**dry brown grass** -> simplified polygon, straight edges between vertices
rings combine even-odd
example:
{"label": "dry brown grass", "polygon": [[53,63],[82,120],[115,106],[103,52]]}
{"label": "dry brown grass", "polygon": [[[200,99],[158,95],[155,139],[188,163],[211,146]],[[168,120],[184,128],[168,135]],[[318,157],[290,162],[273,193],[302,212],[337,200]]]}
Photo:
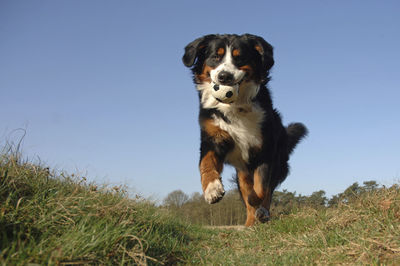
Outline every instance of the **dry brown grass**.
{"label": "dry brown grass", "polygon": [[341,203],[336,207],[316,210],[312,208],[303,208],[294,213],[280,217],[267,224],[263,224],[243,231],[231,230],[225,228],[211,238],[207,243],[207,252],[203,252],[202,256],[207,258],[206,262],[217,264],[251,264],[262,265],[315,264],[321,265],[332,264],[379,264],[400,265],[400,194],[398,184],[388,188],[382,188],[362,195],[345,204]]}

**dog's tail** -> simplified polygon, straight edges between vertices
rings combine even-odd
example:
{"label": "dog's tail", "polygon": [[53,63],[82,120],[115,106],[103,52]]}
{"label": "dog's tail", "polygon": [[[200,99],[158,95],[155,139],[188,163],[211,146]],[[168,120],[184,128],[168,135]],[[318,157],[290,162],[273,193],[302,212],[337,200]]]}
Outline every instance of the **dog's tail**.
{"label": "dog's tail", "polygon": [[308,131],[306,127],[301,123],[290,123],[286,129],[286,130],[288,137],[288,153],[291,154],[296,146],[300,141],[302,139],[308,134]]}

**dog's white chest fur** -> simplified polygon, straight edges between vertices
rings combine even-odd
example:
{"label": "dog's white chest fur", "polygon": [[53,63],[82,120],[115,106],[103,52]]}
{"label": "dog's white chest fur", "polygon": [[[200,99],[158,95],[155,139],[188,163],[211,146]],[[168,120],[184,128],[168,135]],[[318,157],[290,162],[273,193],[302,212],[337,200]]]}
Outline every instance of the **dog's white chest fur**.
{"label": "dog's white chest fur", "polygon": [[224,114],[228,119],[230,123],[226,122],[221,118],[214,116],[214,123],[222,129],[228,132],[234,141],[235,145],[233,150],[227,154],[226,161],[235,167],[244,170],[245,166],[249,159],[249,149],[253,147],[256,148],[260,148],[262,144],[262,138],[261,127],[264,117],[264,112],[258,105],[251,105],[245,112],[242,108],[232,108],[228,111],[224,110]]}

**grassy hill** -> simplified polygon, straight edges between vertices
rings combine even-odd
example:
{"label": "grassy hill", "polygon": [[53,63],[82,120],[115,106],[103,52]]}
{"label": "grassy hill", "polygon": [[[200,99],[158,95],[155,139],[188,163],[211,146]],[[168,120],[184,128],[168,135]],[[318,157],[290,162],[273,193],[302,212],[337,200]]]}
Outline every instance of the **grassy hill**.
{"label": "grassy hill", "polygon": [[108,265],[129,264],[219,264],[223,265],[254,264],[262,265],[313,264],[400,264],[400,194],[398,185],[388,188],[383,188],[364,194],[353,202],[322,210],[302,208],[288,215],[277,217],[267,224],[258,225],[252,228],[239,230],[234,229],[202,227],[183,222],[170,213],[139,197],[134,199],[128,198],[122,188],[98,187],[72,175],[61,174],[56,175],[45,168],[21,159],[18,155],[8,152],[0,156],[0,263],[4,265],[49,264],[67,265],[76,264],[104,264]]}

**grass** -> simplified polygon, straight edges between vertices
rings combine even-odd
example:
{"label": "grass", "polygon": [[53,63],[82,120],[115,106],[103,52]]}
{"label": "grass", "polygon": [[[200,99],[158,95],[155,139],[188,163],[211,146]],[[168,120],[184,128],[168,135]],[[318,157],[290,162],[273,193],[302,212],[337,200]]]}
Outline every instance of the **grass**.
{"label": "grass", "polygon": [[132,264],[161,263],[170,264],[184,261],[189,252],[188,243],[196,234],[196,228],[183,223],[144,199],[129,199],[121,188],[110,189],[97,187],[82,180],[62,174],[56,177],[52,176],[47,169],[27,162],[23,162],[15,156],[8,154],[0,157],[0,262],[7,265],[35,263],[44,264]]}
{"label": "grass", "polygon": [[302,208],[291,214],[275,218],[267,224],[261,224],[249,229],[241,230],[201,227],[184,223],[166,211],[157,207],[149,201],[140,198],[130,199],[121,188],[98,187],[72,175],[50,173],[48,169],[21,159],[18,155],[8,152],[0,155],[0,264],[7,265],[48,264],[66,265],[81,264],[106,265],[187,264],[242,265],[341,264],[400,264],[400,193],[397,185],[367,193],[350,203],[331,208],[318,210],[310,208]]}
{"label": "grass", "polygon": [[337,207],[321,210],[303,208],[292,214],[280,217],[267,224],[263,224],[244,231],[221,230],[213,235],[212,240],[207,242],[207,248],[202,251],[207,263],[229,265],[247,265],[260,264],[264,265],[343,264],[387,264],[400,265],[400,194],[398,185],[387,189],[384,188],[364,195],[353,202],[348,204],[343,204]]}

